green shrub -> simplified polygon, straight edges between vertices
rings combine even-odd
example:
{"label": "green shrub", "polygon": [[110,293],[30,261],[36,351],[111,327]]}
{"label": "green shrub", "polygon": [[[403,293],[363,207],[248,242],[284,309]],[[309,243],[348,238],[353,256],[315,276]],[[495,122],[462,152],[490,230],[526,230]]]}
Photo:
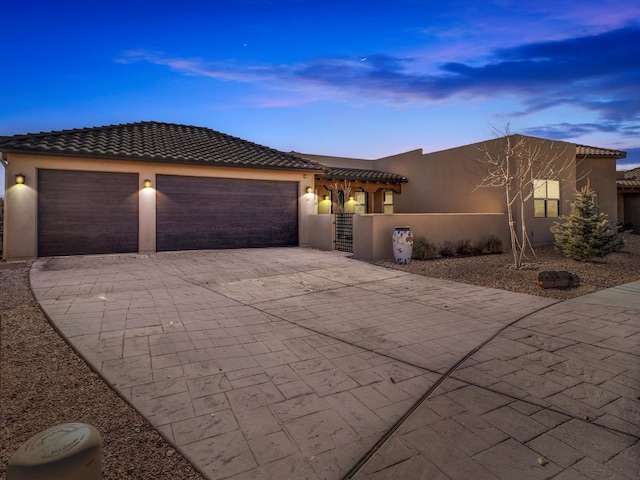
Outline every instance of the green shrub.
{"label": "green shrub", "polygon": [[438,249],[438,254],[443,257],[451,257],[455,255],[455,251],[456,251],[455,245],[451,242],[450,241],[446,241],[440,245]]}
{"label": "green shrub", "polygon": [[555,248],[562,255],[577,261],[584,261],[596,257],[603,257],[611,253],[620,251],[624,245],[623,237],[610,222],[604,213],[597,213],[593,199],[595,194],[587,181],[587,185],[577,192],[570,215],[561,217],[562,223],[555,222],[551,230],[555,238]]}
{"label": "green shrub", "polygon": [[412,258],[419,260],[426,260],[434,258],[438,254],[438,250],[437,246],[429,241],[423,237],[415,237],[414,240],[413,247]]}
{"label": "green shrub", "polygon": [[502,240],[496,235],[492,234],[486,242],[486,249],[489,253],[493,254],[497,254],[502,253],[503,247]]}

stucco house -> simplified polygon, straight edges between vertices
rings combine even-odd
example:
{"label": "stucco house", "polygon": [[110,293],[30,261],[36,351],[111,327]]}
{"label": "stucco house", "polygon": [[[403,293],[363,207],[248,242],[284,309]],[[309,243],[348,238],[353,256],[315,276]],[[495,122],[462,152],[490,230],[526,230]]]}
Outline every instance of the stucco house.
{"label": "stucco house", "polygon": [[58,131],[0,138],[0,150],[6,178],[3,252],[5,259],[26,259],[44,256],[138,252],[142,253],[177,250],[263,246],[297,246],[307,244],[304,222],[314,205],[306,189],[313,186],[314,175],[325,171],[314,162],[205,128],[156,122],[141,122],[119,125]]}
{"label": "stucco house", "polygon": [[[354,218],[353,251],[356,257],[379,260],[392,257],[389,240],[395,225],[409,225],[415,235],[422,236],[435,243],[465,239],[472,241],[485,241],[489,235],[497,235],[506,246],[509,237],[504,190],[500,188],[478,188],[487,172],[487,165],[482,161],[487,153],[496,156],[505,154],[505,141],[523,146],[525,154],[535,153],[540,161],[554,163],[561,174],[552,178],[533,178],[539,187],[525,205],[525,222],[528,236],[534,245],[553,243],[554,238],[549,229],[561,216],[569,214],[576,192],[588,181],[596,193],[599,211],[607,214],[613,222],[618,218],[616,185],[616,160],[626,156],[626,152],[520,135],[511,135],[508,139],[504,137],[436,152],[424,153],[421,149],[372,160],[367,160],[302,154],[304,158],[321,163],[336,171],[346,170],[357,167],[375,171],[394,172],[392,179],[398,183],[395,190],[385,185],[385,192],[392,191],[392,216],[361,215]],[[322,238],[322,231],[327,229],[325,224],[310,237],[316,240]],[[357,195],[358,186],[354,185],[350,195]],[[337,175],[334,181],[341,181]],[[321,197],[324,190],[318,190]]]}
{"label": "stucco house", "polygon": [[[4,259],[17,259],[59,255],[121,253],[268,246],[307,246],[324,249],[336,249],[336,223],[335,208],[353,214],[349,247],[356,258],[371,260],[393,258],[390,239],[395,225],[409,225],[415,233],[437,243],[446,240],[482,240],[493,234],[507,241],[508,230],[502,189],[478,188],[485,171],[479,159],[484,152],[501,152],[505,137],[432,153],[417,150],[372,160],[281,152],[206,128],[155,122],[138,123],[0,137],[1,159],[6,171]],[[598,195],[599,208],[613,220],[617,219],[616,159],[625,157],[625,152],[517,135],[513,139],[524,140],[542,156],[567,167],[560,177],[535,179],[539,187],[525,207],[528,234],[535,244],[553,242],[549,228],[560,215],[567,214],[576,189],[588,180]]]}
{"label": "stucco house", "polygon": [[618,220],[626,229],[630,229],[634,234],[640,234],[640,167],[624,172],[618,172],[618,178],[616,182],[618,195]]}

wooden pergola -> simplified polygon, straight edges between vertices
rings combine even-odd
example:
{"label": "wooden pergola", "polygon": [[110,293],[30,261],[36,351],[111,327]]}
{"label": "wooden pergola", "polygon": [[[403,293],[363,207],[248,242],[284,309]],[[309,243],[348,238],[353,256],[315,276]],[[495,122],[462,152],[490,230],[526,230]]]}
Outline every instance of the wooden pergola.
{"label": "wooden pergola", "polygon": [[315,175],[315,187],[316,191],[319,196],[330,195],[335,192],[349,188],[351,193],[362,191],[367,193],[367,213],[382,213],[384,206],[384,192],[391,191],[397,194],[401,194],[402,190],[402,183],[408,182],[407,178],[400,175],[374,170],[334,167],[329,167],[324,173]]}

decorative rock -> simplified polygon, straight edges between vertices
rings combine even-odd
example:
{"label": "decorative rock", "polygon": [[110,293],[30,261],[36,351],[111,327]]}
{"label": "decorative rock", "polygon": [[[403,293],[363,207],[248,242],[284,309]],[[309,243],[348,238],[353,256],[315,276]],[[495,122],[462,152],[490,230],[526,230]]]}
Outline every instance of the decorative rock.
{"label": "decorative rock", "polygon": [[578,276],[576,274],[572,274],[566,271],[543,271],[538,273],[538,285],[543,288],[547,289],[552,288],[556,288],[563,289],[577,287],[580,281]]}

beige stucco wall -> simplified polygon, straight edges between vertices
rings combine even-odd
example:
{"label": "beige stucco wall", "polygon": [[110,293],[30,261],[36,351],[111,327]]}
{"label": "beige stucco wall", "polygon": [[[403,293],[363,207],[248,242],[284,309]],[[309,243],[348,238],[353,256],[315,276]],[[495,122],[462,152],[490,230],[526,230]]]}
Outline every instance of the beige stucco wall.
{"label": "beige stucco wall", "polygon": [[[140,194],[139,199],[139,252],[144,253],[154,252],[156,237],[156,201],[154,188],[147,189],[143,188],[144,179],[150,179],[155,186],[156,174],[226,178],[289,181],[298,183],[299,199],[299,246],[307,246],[309,242],[307,225],[309,216],[315,213],[315,197],[313,193],[306,194],[306,186],[313,186],[313,174],[293,171],[265,170],[166,164],[129,161],[108,161],[84,158],[27,155],[21,154],[5,154],[9,164],[5,166],[5,210],[3,248],[4,258],[9,260],[30,259],[37,257],[37,169],[46,169],[135,173],[139,175]],[[15,176],[18,172],[26,175],[26,185],[15,185]]]}
{"label": "beige stucco wall", "polygon": [[[487,171],[486,166],[480,161],[485,151],[495,155],[502,150],[502,138],[432,153],[424,154],[418,150],[377,160],[376,168],[406,176],[410,181],[403,185],[402,194],[394,198],[394,211],[400,213],[506,213],[507,209],[503,188],[495,187],[478,187]],[[532,148],[540,148],[542,158],[554,159],[558,166],[567,164],[571,166],[561,175],[561,213],[568,213],[574,197],[575,185],[575,145],[570,143],[531,138]],[[557,219],[534,218],[533,201],[529,200],[525,205],[524,216],[526,231],[535,244],[551,243],[554,239],[549,229]],[[520,216],[519,206],[517,204],[513,216],[518,220]]]}
{"label": "beige stucco wall", "polygon": [[309,247],[321,250],[330,251],[334,250],[334,238],[335,234],[334,225],[334,214],[317,214],[308,216],[307,230]]}
{"label": "beige stucco wall", "polygon": [[394,259],[392,244],[392,234],[396,226],[409,226],[414,236],[420,236],[438,245],[448,241],[455,242],[466,238],[472,242],[479,241],[486,241],[491,234],[496,235],[502,240],[504,247],[508,248],[508,226],[504,214],[473,214],[456,213],[454,214],[396,214],[390,215],[378,214],[354,215],[353,250],[353,258],[369,261],[390,260]]}
{"label": "beige stucco wall", "polygon": [[402,193],[394,198],[394,211],[405,213],[497,213],[505,210],[500,195],[490,189],[477,189],[482,171],[476,159],[478,152],[478,145],[466,146],[423,155],[419,150],[378,160],[378,169],[402,175],[408,178],[408,182],[403,184]]}
{"label": "beige stucco wall", "polygon": [[599,212],[604,213],[608,216],[610,221],[615,222],[619,220],[617,206],[617,189],[616,180],[617,176],[616,167],[616,159],[612,158],[584,158],[577,161],[577,182],[576,189],[579,190],[589,181],[592,190],[598,194]]}

